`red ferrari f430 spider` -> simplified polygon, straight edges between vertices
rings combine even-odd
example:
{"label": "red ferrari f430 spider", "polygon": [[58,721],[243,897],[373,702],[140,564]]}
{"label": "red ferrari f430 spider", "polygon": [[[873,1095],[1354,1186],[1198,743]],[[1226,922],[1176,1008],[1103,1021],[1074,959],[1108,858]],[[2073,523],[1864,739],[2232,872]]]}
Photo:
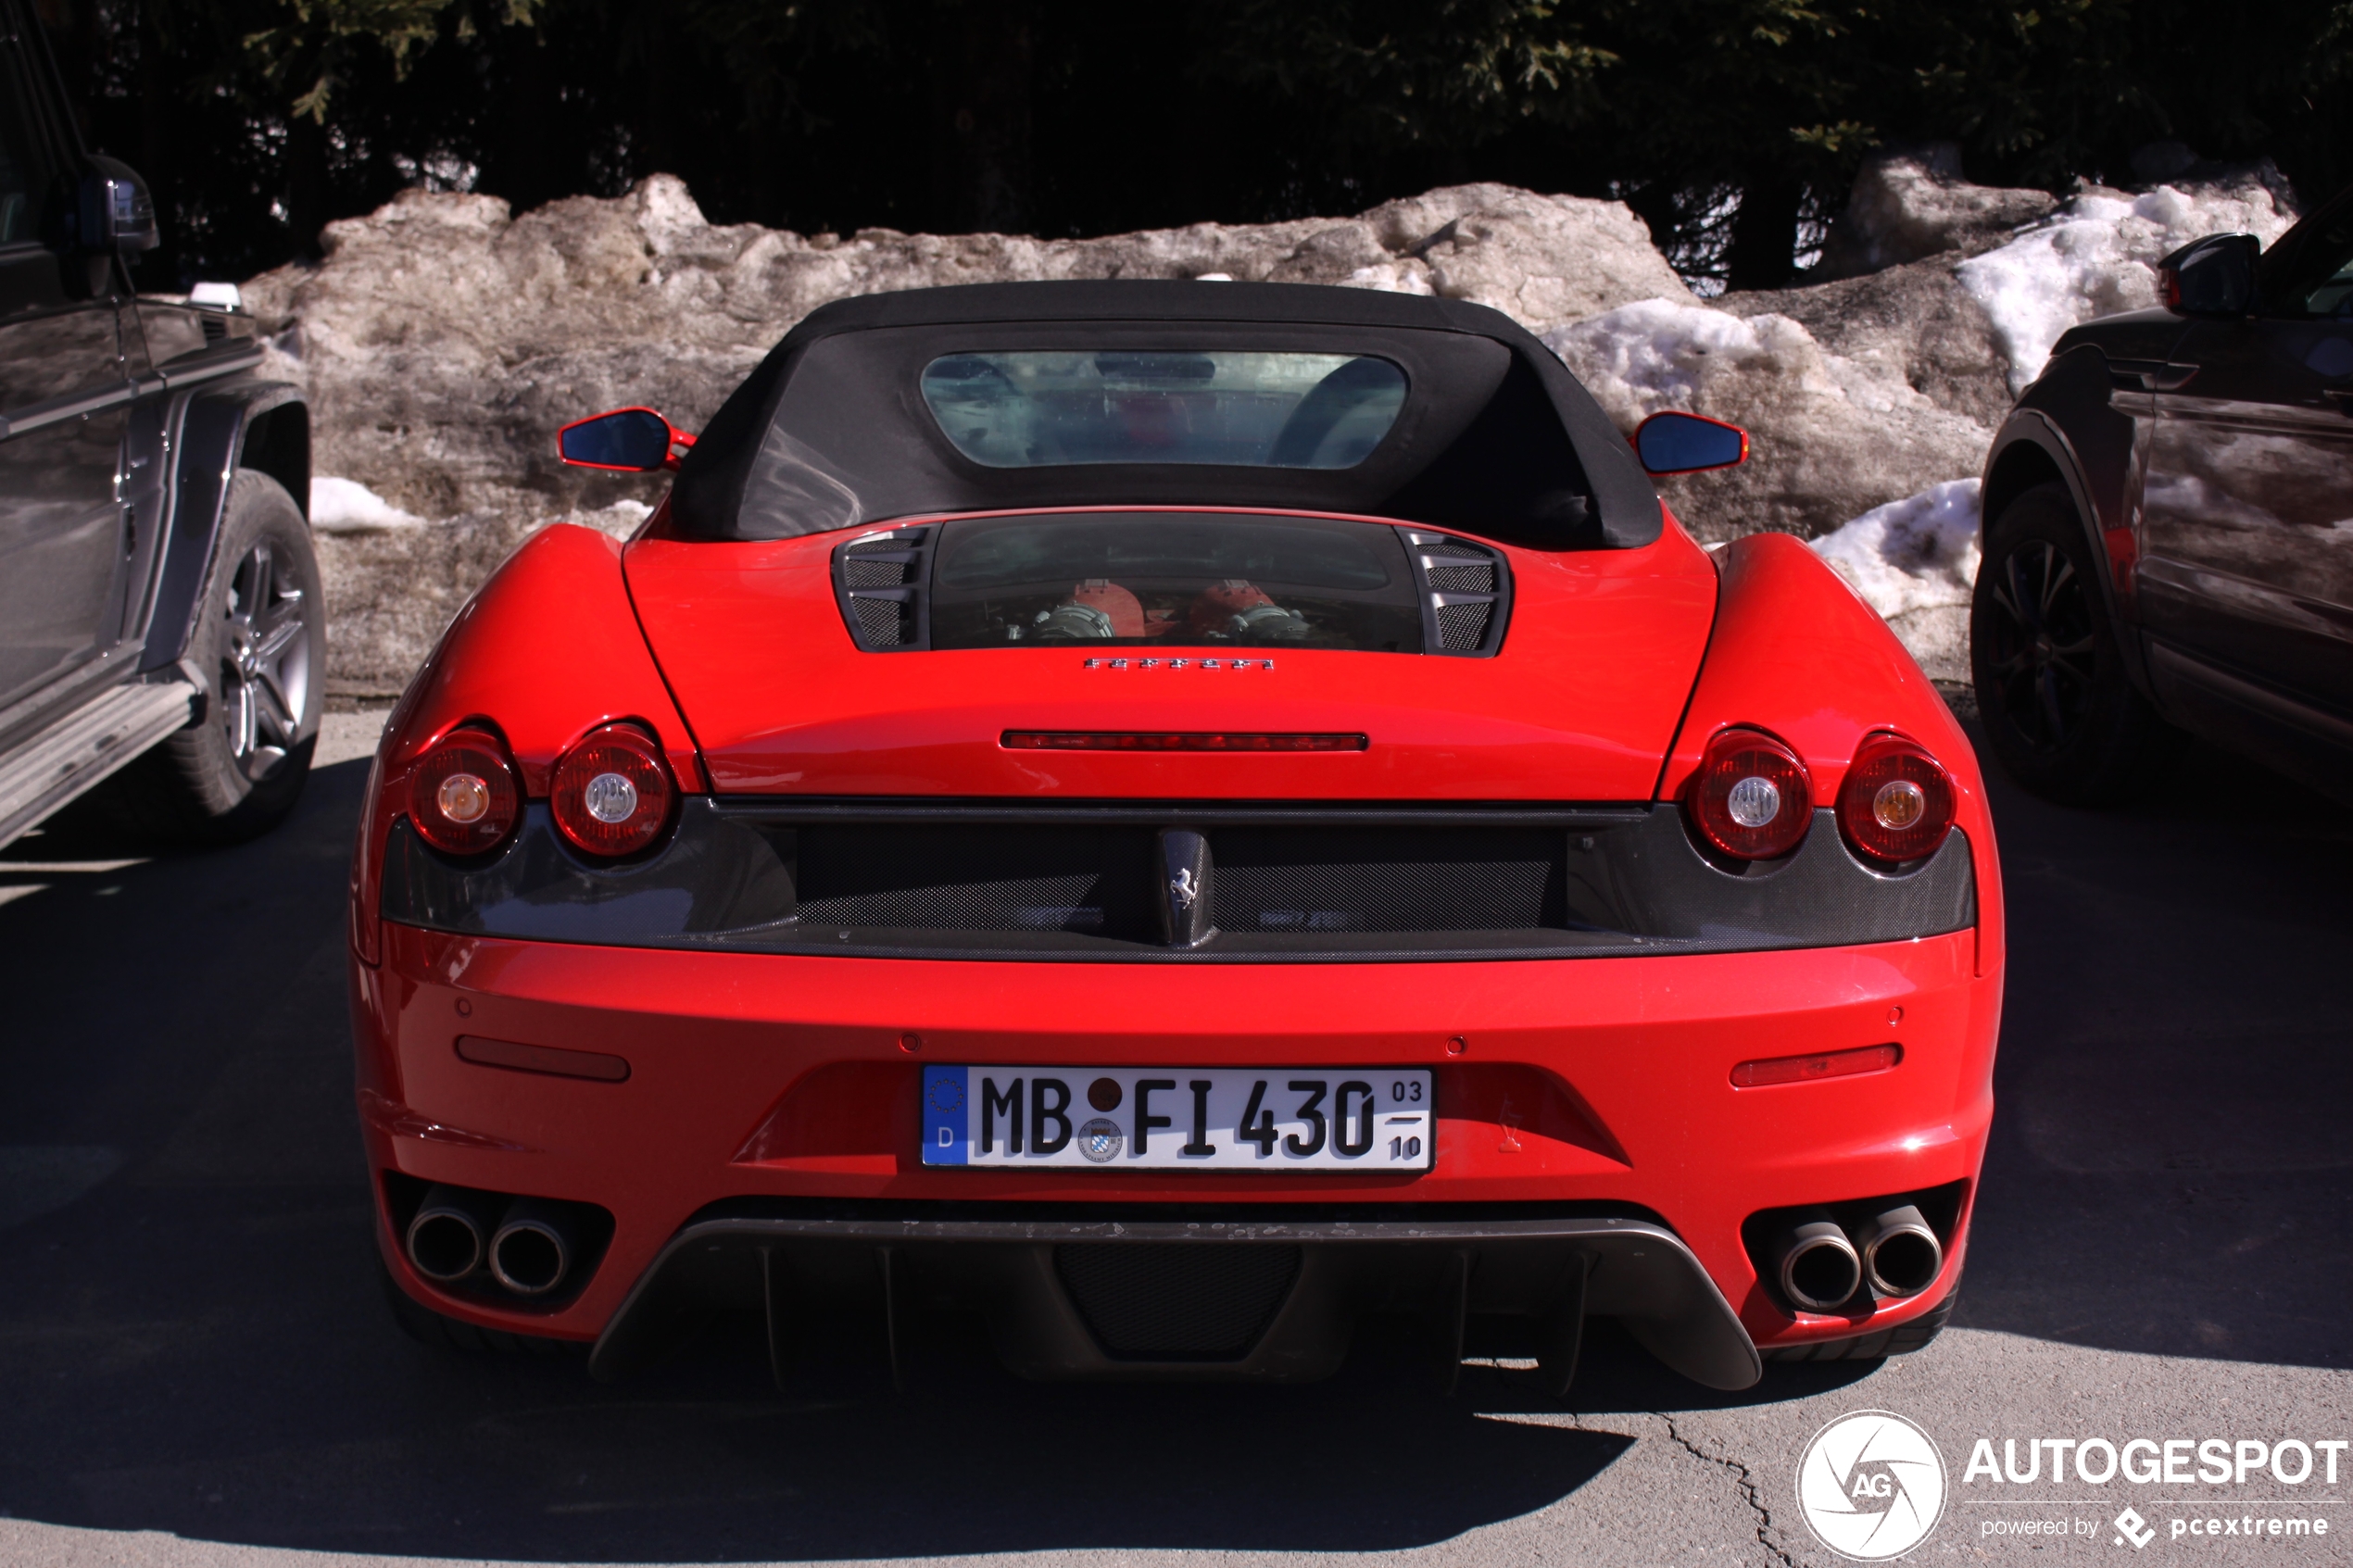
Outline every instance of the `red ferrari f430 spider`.
{"label": "red ferrari f430 spider", "polygon": [[602,1377],[644,1364],[710,1312],[761,1313],[779,1376],[824,1325],[863,1313],[896,1361],[930,1312],[977,1313],[1007,1364],[1026,1376],[1310,1378],[1333,1371],[1365,1313],[1418,1316],[1453,1365],[1469,1343],[1537,1358],[1549,1386],[1567,1388],[1588,1318],[1613,1317],[1672,1369],[1714,1388],[1747,1386],[1768,1359],[1875,1357],[1924,1345],[1952,1310],[1989,1119],[2004,951],[1995,845],[1970,744],[1887,627],[1795,539],[1766,533],[1705,551],[1665,510],[1649,476],[1738,462],[1746,438],[1692,415],[1655,415],[1630,447],[1555,357],[1501,314],[1458,302],[1283,284],[1076,282],[915,291],[827,306],[788,334],[694,438],[647,408],[597,415],[560,433],[567,461],[677,476],[634,540],[556,525],[521,548],[463,609],[390,718],[352,867],[351,965],[359,1101],[384,1261],[403,1319],[448,1339],[573,1341]]}

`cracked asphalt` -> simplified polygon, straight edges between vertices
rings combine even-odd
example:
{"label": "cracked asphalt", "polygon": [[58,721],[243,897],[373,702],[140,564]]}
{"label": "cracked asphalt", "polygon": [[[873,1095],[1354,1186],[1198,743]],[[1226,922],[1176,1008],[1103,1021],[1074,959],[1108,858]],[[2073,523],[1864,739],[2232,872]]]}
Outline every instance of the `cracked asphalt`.
{"label": "cracked asphalt", "polygon": [[[1301,1389],[1038,1386],[1004,1375],[965,1324],[929,1323],[907,1394],[894,1396],[857,1346],[817,1364],[789,1396],[769,1390],[751,1331],[723,1330],[635,1384],[598,1386],[573,1359],[468,1359],[401,1338],[377,1298],[346,1055],[339,909],[371,721],[344,716],[296,820],[264,841],[225,852],[149,858],[74,820],[0,855],[0,948],[9,981],[0,1114],[0,1563],[31,1565],[905,1561],[975,1558],[1184,1563],[1371,1553],[1429,1563],[1831,1564],[1795,1500],[1800,1455],[1826,1423],[1869,1409],[1917,1422],[1943,1454],[1945,1499],[1914,1561],[2353,1562],[2353,1450],[2338,1450],[2337,1474],[2178,1482],[1993,1481],[1969,1462],[1979,1438],[2022,1469],[2039,1438],[2323,1442],[2353,1434],[2353,1033],[2346,1010],[2353,840],[2343,809],[2222,755],[2187,746],[2149,799],[2111,814],[2060,811],[1994,786],[2013,927],[1997,1123],[1955,1326],[1925,1352],[1883,1362],[1774,1368],[1748,1393],[1721,1397],[1667,1374],[1610,1324],[1596,1324],[1570,1397],[1548,1400],[1520,1365],[1476,1361],[1448,1399],[1414,1340],[1375,1325],[1339,1378]],[[2271,1518],[2325,1522],[2328,1535],[2270,1535]]]}

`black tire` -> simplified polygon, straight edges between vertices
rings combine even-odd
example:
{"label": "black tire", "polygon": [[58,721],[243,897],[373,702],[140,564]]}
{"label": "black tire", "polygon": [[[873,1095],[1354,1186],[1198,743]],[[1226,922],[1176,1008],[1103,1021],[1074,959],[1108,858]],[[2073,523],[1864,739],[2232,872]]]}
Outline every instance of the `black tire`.
{"label": "black tire", "polygon": [[2096,575],[2100,567],[2065,485],[2052,482],[2017,496],[1985,530],[1982,561],[1972,600],[1970,621],[1972,680],[1986,741],[2006,772],[2029,791],[2060,804],[2093,806],[2115,804],[2145,786],[2166,727],[2130,680]]}
{"label": "black tire", "polygon": [[199,719],[148,752],[109,783],[113,815],[143,836],[167,842],[216,845],[241,842],[270,829],[294,809],[307,780],[321,711],[326,663],[324,605],[319,568],[308,525],[286,490],[266,474],[241,468],[233,476],[212,562],[184,660],[206,683]]}

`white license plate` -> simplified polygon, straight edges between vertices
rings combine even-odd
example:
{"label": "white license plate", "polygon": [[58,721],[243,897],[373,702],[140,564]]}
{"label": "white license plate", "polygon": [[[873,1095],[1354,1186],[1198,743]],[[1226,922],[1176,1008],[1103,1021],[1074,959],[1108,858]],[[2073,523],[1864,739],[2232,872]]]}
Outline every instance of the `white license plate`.
{"label": "white license plate", "polygon": [[1312,1068],[1094,1068],[925,1064],[923,1076],[924,1162],[926,1166],[1051,1167],[1098,1171],[1199,1169],[1280,1173],[1295,1172],[1427,1172],[1434,1167],[1434,1083],[1428,1069]]}

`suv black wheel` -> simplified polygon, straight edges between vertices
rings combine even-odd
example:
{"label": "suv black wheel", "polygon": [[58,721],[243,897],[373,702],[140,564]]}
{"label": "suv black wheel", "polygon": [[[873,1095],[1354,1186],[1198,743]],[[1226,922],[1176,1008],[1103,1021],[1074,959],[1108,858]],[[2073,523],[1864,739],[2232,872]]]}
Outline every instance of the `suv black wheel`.
{"label": "suv black wheel", "polygon": [[269,829],[293,809],[307,779],[321,709],[326,660],[324,609],[319,568],[308,523],[284,488],[256,470],[239,470],[233,479],[215,557],[190,641],[186,663],[202,673],[206,685],[203,717],[122,771],[110,792],[117,813],[147,836],[182,842],[222,844],[242,841]]}
{"label": "suv black wheel", "polygon": [[2145,766],[2165,727],[2129,680],[2095,572],[2099,569],[2066,487],[2055,482],[2031,489],[2014,499],[1985,531],[1983,557],[1972,600],[1970,625],[1973,683],[1988,743],[2007,772],[2029,791],[2063,804],[2107,805],[2131,795],[2147,777]]}

